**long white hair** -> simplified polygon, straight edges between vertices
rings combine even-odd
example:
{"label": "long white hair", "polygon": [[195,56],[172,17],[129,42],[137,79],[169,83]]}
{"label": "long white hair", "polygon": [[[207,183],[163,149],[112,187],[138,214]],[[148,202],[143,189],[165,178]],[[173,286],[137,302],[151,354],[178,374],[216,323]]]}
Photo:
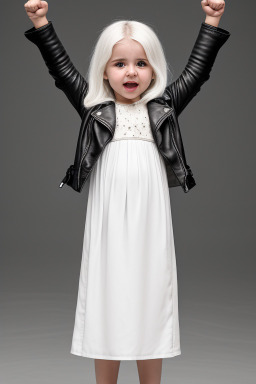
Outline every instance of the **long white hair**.
{"label": "long white hair", "polygon": [[112,54],[113,46],[120,40],[126,37],[130,37],[140,43],[144,49],[150,64],[152,67],[155,75],[155,79],[151,83],[147,89],[141,95],[141,102],[146,102],[162,95],[167,85],[168,78],[168,74],[171,74],[165,56],[163,48],[156,34],[150,26],[138,21],[130,20],[118,20],[110,24],[103,29],[98,39],[92,54],[88,72],[88,91],[84,99],[84,104],[87,109],[100,103],[111,100],[115,102],[115,95],[108,81],[103,77],[106,65]]}

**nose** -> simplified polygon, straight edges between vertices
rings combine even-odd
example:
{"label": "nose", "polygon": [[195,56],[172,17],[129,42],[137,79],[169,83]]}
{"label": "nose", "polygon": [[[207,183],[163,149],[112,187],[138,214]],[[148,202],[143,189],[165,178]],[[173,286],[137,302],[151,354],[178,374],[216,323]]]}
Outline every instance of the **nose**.
{"label": "nose", "polygon": [[132,76],[132,75],[135,76],[137,75],[136,67],[133,65],[131,65],[127,67],[127,75]]}

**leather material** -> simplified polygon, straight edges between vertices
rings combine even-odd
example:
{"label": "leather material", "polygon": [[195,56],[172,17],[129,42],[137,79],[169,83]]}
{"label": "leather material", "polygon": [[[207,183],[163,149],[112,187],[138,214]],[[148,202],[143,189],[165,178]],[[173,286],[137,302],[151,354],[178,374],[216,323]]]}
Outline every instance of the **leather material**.
{"label": "leather material", "polygon": [[[187,163],[178,120],[179,115],[200,90],[202,86],[210,77],[210,73],[219,50],[229,37],[231,33],[219,27],[215,27],[202,22],[197,38],[185,68],[177,80],[167,86],[162,96],[149,101],[147,105],[152,134],[159,150],[165,161],[169,187],[181,186],[184,192],[187,192],[196,185],[191,168]],[[39,28],[32,27],[24,33],[25,37],[36,45],[39,49],[50,74],[54,79],[56,87],[63,91],[82,119],[76,149],[74,161],[69,167],[60,185],[61,188],[65,183],[76,191],[81,192],[83,187],[99,157],[106,146],[112,139],[114,134],[116,121],[115,110],[115,105],[113,101],[109,101],[87,108],[82,104],[88,90],[88,83],[75,67],[56,33],[52,21]]]}

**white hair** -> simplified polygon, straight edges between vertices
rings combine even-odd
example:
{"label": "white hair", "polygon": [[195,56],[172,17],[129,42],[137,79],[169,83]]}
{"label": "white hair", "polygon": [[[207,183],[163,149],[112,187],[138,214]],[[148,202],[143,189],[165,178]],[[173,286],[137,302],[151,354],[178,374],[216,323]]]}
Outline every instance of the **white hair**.
{"label": "white hair", "polygon": [[126,37],[130,37],[140,43],[144,49],[150,64],[152,67],[155,75],[155,79],[151,83],[147,89],[141,95],[141,101],[147,102],[162,95],[167,85],[169,69],[165,57],[163,48],[156,34],[151,27],[141,22],[130,20],[117,20],[105,27],[101,33],[98,39],[92,54],[88,72],[88,91],[84,99],[84,104],[87,109],[100,103],[108,101],[115,101],[115,95],[108,81],[103,77],[106,65],[112,54],[113,46],[120,40]]}

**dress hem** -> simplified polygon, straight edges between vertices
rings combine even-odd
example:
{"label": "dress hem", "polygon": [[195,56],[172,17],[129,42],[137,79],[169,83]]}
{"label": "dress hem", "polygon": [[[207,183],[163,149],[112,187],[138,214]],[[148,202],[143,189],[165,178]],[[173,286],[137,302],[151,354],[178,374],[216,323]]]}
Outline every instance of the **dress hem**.
{"label": "dress hem", "polygon": [[181,351],[180,349],[170,353],[154,355],[147,355],[127,356],[113,356],[92,354],[84,352],[79,352],[73,349],[70,352],[70,353],[77,356],[100,359],[115,360],[145,360],[150,359],[165,358],[169,358],[174,357],[178,355],[181,355]]}

